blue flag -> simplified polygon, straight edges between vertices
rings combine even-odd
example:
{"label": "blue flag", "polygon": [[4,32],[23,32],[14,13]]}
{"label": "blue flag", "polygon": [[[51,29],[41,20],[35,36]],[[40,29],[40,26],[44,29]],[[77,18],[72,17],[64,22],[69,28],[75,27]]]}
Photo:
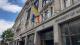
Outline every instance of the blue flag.
{"label": "blue flag", "polygon": [[35,0],[34,3],[35,8],[39,9],[38,8],[39,4],[39,0]]}
{"label": "blue flag", "polygon": [[31,18],[32,22],[35,22],[35,16],[36,15],[32,14],[32,20]]}

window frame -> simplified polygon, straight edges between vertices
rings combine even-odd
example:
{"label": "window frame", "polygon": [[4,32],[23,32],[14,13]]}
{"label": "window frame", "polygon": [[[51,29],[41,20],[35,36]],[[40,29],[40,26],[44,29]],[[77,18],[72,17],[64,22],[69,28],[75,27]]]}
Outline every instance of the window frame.
{"label": "window frame", "polygon": [[[73,22],[68,22],[63,24],[60,24],[61,32],[62,44],[65,45],[73,45],[74,41],[76,42],[76,41],[71,38],[73,38],[79,41],[80,41],[80,39],[79,40],[76,38],[80,38],[78,37],[76,36],[80,36],[80,32],[78,33],[71,34],[70,29],[71,31],[70,26],[72,25],[76,26],[74,25],[78,24],[76,25],[80,24],[80,18],[79,20],[71,21]],[[69,35],[66,35],[62,33],[62,25],[64,27],[65,24],[67,25],[69,33]],[[67,36],[70,40],[70,43],[69,41],[70,44],[66,44],[67,42],[66,43],[66,38]],[[78,26],[77,28],[79,28]],[[77,44],[78,44],[77,42],[76,45]],[[64,29],[64,31],[65,31],[65,30]],[[74,30],[73,29],[73,31],[74,31]],[[77,30],[76,29],[76,31],[77,31]],[[64,42],[64,40],[65,40],[65,41]],[[72,43],[72,41],[73,41],[73,42]],[[80,43],[79,43],[79,44],[80,44]]]}

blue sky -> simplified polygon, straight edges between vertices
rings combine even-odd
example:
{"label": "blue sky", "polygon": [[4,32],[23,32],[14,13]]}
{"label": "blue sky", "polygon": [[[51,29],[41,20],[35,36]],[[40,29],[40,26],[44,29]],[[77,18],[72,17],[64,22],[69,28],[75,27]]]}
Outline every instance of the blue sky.
{"label": "blue sky", "polygon": [[25,2],[25,0],[0,0],[0,36],[4,30],[5,31],[7,28],[13,27],[11,26],[13,25],[15,20],[17,16],[21,10]]}

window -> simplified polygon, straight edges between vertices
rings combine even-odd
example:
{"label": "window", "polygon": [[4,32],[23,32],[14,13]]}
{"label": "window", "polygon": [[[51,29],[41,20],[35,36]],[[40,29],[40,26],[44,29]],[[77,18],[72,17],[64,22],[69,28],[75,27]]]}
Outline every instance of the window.
{"label": "window", "polygon": [[26,27],[28,25],[30,16],[31,8],[27,11],[26,12],[27,17],[25,25]]}
{"label": "window", "polygon": [[[62,5],[61,3],[63,9],[64,8],[71,6],[73,4],[80,2],[80,0],[65,0],[61,1]],[[63,4],[64,2],[64,6]]]}
{"label": "window", "polygon": [[43,22],[44,21],[46,20],[46,16],[45,13],[43,13],[42,18]]}
{"label": "window", "polygon": [[30,15],[31,9],[29,9],[28,12],[27,21],[30,17]]}
{"label": "window", "polygon": [[45,29],[42,31],[38,32],[40,39],[41,45],[54,45],[53,41],[54,43],[53,36],[53,27],[48,27],[50,28]]}
{"label": "window", "polygon": [[49,18],[48,17],[48,10],[46,10],[45,13],[45,19]]}
{"label": "window", "polygon": [[52,39],[53,40],[52,36],[53,37],[52,33],[53,35],[53,32],[51,31],[49,32],[47,32],[43,34],[43,39],[47,40],[51,40]]}
{"label": "window", "polygon": [[45,17],[42,13],[42,23],[45,19]]}
{"label": "window", "polygon": [[46,19],[51,17],[51,12],[52,11],[48,10],[45,12],[46,18]]}
{"label": "window", "polygon": [[20,22],[16,31],[17,34],[19,34],[21,30],[20,25],[21,27],[21,23]]}
{"label": "window", "polygon": [[50,10],[51,12],[51,16],[52,16],[54,12],[53,8],[52,6]]}
{"label": "window", "polygon": [[45,21],[45,20],[50,18],[51,16],[52,18],[53,12],[53,7],[49,7],[46,11],[42,12],[44,13],[40,15],[42,15],[42,22]]}
{"label": "window", "polygon": [[51,17],[53,12],[52,7],[50,8],[45,11],[45,15],[46,19],[50,18]]}
{"label": "window", "polygon": [[43,7],[47,4],[53,0],[42,0],[42,7]]}
{"label": "window", "polygon": [[73,2],[74,4],[80,2],[80,0],[73,0]]}
{"label": "window", "polygon": [[49,9],[47,12],[48,13],[47,16],[49,19],[51,17],[51,13]]}
{"label": "window", "polygon": [[64,7],[69,7],[71,4],[71,0],[64,0]]}
{"label": "window", "polygon": [[65,9],[65,8],[75,4],[79,2],[80,2],[80,0],[61,0],[61,10]]}
{"label": "window", "polygon": [[47,15],[49,19],[53,14],[53,7],[50,7],[48,10],[48,14]]}
{"label": "window", "polygon": [[61,25],[61,30],[63,42],[63,45],[80,45],[80,20],[77,20],[72,22],[66,23]]}

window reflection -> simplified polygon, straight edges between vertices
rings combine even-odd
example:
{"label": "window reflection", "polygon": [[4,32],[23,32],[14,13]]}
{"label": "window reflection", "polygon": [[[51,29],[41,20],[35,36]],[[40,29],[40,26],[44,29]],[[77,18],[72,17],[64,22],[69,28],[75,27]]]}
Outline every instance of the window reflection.
{"label": "window reflection", "polygon": [[64,5],[65,7],[69,7],[71,4],[71,0],[64,0]]}
{"label": "window reflection", "polygon": [[72,41],[71,39],[72,42],[72,45],[80,45],[80,35],[76,36],[71,36]]}
{"label": "window reflection", "polygon": [[80,45],[80,20],[76,20],[78,21],[75,21],[63,24],[62,26],[61,24],[61,29],[63,42],[63,45]]}
{"label": "window reflection", "polygon": [[63,39],[64,45],[70,45],[70,40],[69,36],[65,36]]}
{"label": "window reflection", "polygon": [[43,7],[50,2],[52,1],[50,0],[42,0],[42,7]]}
{"label": "window reflection", "polygon": [[49,7],[51,8],[46,9],[46,11],[43,11],[42,15],[41,13],[42,17],[42,21],[46,21],[45,20],[50,18],[50,16],[51,18],[54,12],[53,11],[53,7]]}
{"label": "window reflection", "polygon": [[69,28],[67,24],[64,24],[62,27],[62,34],[65,35],[69,35],[69,31],[68,28]]}

